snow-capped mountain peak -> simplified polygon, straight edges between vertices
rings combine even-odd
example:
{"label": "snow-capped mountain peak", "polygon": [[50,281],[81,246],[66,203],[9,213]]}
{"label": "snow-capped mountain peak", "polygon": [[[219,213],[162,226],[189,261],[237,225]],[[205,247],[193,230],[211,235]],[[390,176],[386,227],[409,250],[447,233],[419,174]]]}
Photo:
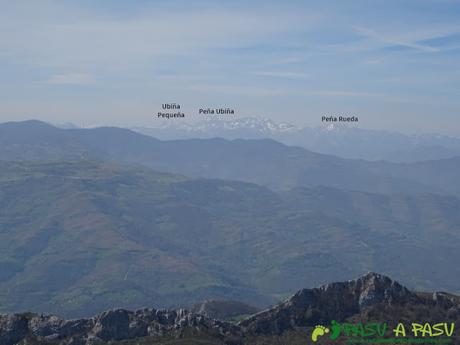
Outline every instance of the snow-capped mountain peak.
{"label": "snow-capped mountain peak", "polygon": [[256,117],[246,117],[229,120],[215,119],[208,119],[198,122],[192,124],[183,122],[164,122],[155,127],[156,130],[161,128],[173,130],[180,130],[195,133],[205,133],[215,131],[229,131],[248,130],[258,132],[261,134],[270,134],[291,132],[300,130],[301,129],[289,123],[285,122],[278,123],[268,118]]}

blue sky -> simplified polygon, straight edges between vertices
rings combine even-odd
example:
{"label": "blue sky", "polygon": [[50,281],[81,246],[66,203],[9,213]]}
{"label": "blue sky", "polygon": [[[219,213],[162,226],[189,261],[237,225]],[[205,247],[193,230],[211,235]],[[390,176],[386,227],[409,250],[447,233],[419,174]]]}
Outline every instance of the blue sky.
{"label": "blue sky", "polygon": [[357,115],[360,127],[397,130],[405,132],[435,132],[460,136],[460,1],[449,0],[347,1],[106,1],[10,1],[0,0],[0,121],[36,118],[57,123],[72,122],[79,125],[155,126],[157,120],[154,116],[164,102],[179,102],[189,116],[188,121],[199,119],[196,108],[223,106],[233,107],[239,116],[262,116],[299,125],[319,126],[322,115]]}

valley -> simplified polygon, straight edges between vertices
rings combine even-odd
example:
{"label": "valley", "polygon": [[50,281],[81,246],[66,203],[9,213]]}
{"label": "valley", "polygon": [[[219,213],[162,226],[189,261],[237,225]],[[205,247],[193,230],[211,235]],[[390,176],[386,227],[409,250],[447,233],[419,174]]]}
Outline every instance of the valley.
{"label": "valley", "polygon": [[147,168],[92,161],[0,163],[0,268],[0,292],[1,312],[42,311],[69,317],[80,317],[96,313],[115,305],[132,309],[150,304],[164,307],[187,307],[205,298],[232,299],[264,307],[300,288],[377,270],[392,275],[411,287],[424,290],[440,289],[457,292],[460,273],[456,264],[460,259],[457,248],[460,243],[458,232],[460,200],[455,197],[425,194],[419,196],[385,195],[340,190],[326,187],[300,188],[279,192],[251,183],[187,177],[156,172]]}

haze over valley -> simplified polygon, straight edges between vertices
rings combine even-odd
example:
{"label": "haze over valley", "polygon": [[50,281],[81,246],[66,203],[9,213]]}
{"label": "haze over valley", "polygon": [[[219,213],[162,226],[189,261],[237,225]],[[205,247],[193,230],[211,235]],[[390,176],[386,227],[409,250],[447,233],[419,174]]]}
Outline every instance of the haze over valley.
{"label": "haze over valley", "polygon": [[455,183],[460,165],[458,158],[406,164],[352,160],[317,153],[265,139],[246,140],[202,139],[163,141],[121,128],[60,129],[38,121],[0,124],[1,208],[0,295],[2,312],[15,312],[23,310],[50,312],[69,317],[88,316],[116,305],[132,308],[148,305],[173,307],[186,306],[208,298],[237,300],[266,307],[299,289],[375,271],[386,273],[417,289],[458,291],[460,201]]}

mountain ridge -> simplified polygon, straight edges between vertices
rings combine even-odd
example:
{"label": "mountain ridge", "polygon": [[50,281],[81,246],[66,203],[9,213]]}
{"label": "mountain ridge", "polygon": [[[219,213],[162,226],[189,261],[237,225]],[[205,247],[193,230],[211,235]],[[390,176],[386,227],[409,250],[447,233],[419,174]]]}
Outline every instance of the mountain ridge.
{"label": "mountain ridge", "polygon": [[43,131],[43,124],[32,130],[36,122],[16,123],[14,132],[10,130],[11,125],[0,125],[0,160],[71,160],[80,159],[109,161],[125,164],[135,164],[144,165],[156,170],[194,177],[214,178],[255,183],[279,190],[300,186],[314,187],[322,185],[345,189],[385,193],[399,192],[406,193],[435,193],[460,195],[460,187],[455,184],[456,176],[460,171],[460,165],[455,159],[447,160],[451,167],[443,179],[437,179],[439,167],[437,161],[428,161],[421,165],[343,159],[338,157],[316,153],[299,147],[287,146],[271,139],[247,140],[240,139],[231,141],[219,138],[163,141],[125,129],[108,127],[91,129],[59,129],[49,125]]}
{"label": "mountain ridge", "polygon": [[[138,344],[167,344],[171,343],[200,344],[200,339],[205,340],[207,344],[241,345],[246,344],[276,344],[283,339],[292,345],[305,343],[304,337],[319,323],[326,324],[332,322],[359,321],[366,322],[370,317],[374,321],[386,321],[392,323],[410,315],[414,321],[420,322],[422,315],[427,323],[438,316],[444,317],[444,322],[458,322],[460,318],[460,297],[436,292],[431,295],[413,292],[388,277],[371,272],[355,280],[324,285],[318,288],[301,290],[282,303],[234,324],[210,318],[184,310],[142,309],[132,312],[122,309],[116,309],[104,312],[92,318],[66,321],[52,316],[29,314],[0,315],[0,345],[28,344],[65,345],[116,344],[124,344],[128,341],[134,341]],[[436,312],[436,317],[423,314],[429,309]],[[346,340],[339,339],[335,344],[345,344]],[[373,314],[378,310],[384,310],[383,315]],[[459,340],[458,331],[453,338]]]}
{"label": "mountain ridge", "polygon": [[180,122],[165,122],[156,127],[134,127],[133,130],[165,140],[178,139],[185,139],[193,137],[206,138],[217,136],[229,139],[238,138],[256,139],[263,137],[269,137],[285,144],[302,147],[315,152],[334,155],[345,158],[373,160],[387,160],[393,162],[412,162],[460,156],[460,139],[452,136],[431,134],[405,134],[387,130],[380,130],[364,129],[359,127],[333,123],[314,127],[307,127],[297,126],[284,122],[278,123],[270,119],[259,117],[247,117],[227,120],[220,119],[218,120],[212,119],[201,121],[191,124]]}

